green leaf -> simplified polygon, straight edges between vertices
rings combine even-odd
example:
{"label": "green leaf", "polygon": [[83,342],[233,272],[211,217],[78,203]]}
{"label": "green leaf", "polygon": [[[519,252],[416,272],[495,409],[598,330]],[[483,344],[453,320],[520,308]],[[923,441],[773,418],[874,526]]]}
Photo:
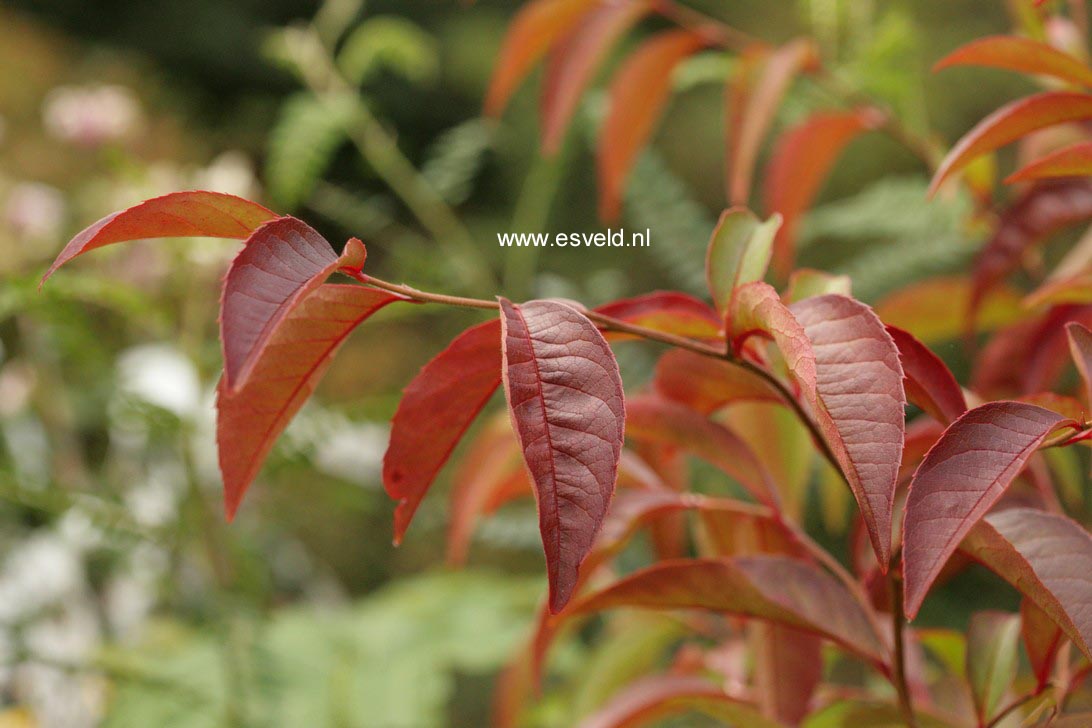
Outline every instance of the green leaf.
{"label": "green leaf", "polygon": [[732,293],[738,286],[763,279],[770,263],[774,238],[781,225],[781,216],[776,214],[763,223],[749,210],[742,208],[732,208],[722,214],[710,240],[706,256],[706,274],[709,291],[719,313],[723,316],[728,308]]}
{"label": "green leaf", "polygon": [[967,636],[967,674],[979,722],[986,722],[993,716],[1016,676],[1017,664],[1017,653],[1020,636],[1020,621],[1019,615],[990,611],[977,613],[972,616]]}

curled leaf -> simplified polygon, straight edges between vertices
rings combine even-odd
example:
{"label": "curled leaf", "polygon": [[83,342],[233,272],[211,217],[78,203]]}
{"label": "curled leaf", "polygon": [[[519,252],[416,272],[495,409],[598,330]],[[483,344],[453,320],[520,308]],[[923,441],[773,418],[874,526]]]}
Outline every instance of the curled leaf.
{"label": "curled leaf", "polygon": [[406,389],[391,424],[391,438],[383,462],[383,482],[388,494],[399,502],[395,514],[394,543],[400,542],[416,510],[436,476],[467,429],[498,387],[501,380],[501,328],[499,320],[491,320],[464,331],[443,351],[423,367]]}
{"label": "curled leaf", "polygon": [[619,369],[610,348],[593,323],[571,306],[551,301],[533,301],[519,306],[501,298],[504,385],[511,415],[535,489],[550,587],[550,611],[559,612],[568,602],[577,583],[579,567],[592,546],[613,494],[623,439],[625,409]]}
{"label": "curled leaf", "polygon": [[967,533],[997,501],[1039,446],[1053,431],[1072,423],[1063,416],[1034,405],[1002,401],[988,403],[967,412],[950,426],[929,452],[912,478],[905,508],[903,546],[903,566],[906,614],[914,617],[937,575]]}
{"label": "curled leaf", "polygon": [[131,208],[106,216],[82,231],[70,241],[57,257],[42,278],[42,284],[64,263],[85,252],[114,243],[148,238],[169,237],[213,237],[245,239],[264,222],[274,219],[277,215],[259,204],[228,194],[203,191],[188,191],[173,193],[147,200]]}
{"label": "curled leaf", "polygon": [[233,517],[246,490],[255,477],[274,443],[294,415],[313,392],[341,343],[355,327],[381,308],[395,301],[409,300],[393,293],[354,285],[325,284],[313,291],[285,316],[271,336],[245,385],[231,392],[221,381],[217,398],[217,438],[220,467],[224,481],[225,509],[229,520]]}
{"label": "curled leaf", "polygon": [[775,215],[765,222],[761,221],[745,208],[733,208],[723,212],[714,230],[707,249],[706,260],[706,274],[709,291],[718,312],[723,316],[728,310],[733,291],[741,285],[762,280],[765,276],[771,257],[774,237],[781,224],[781,216]]}

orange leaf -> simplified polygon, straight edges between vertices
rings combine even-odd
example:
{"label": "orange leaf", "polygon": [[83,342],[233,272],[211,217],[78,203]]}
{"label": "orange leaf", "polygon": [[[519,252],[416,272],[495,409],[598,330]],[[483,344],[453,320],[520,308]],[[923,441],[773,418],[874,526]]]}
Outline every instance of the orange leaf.
{"label": "orange leaf", "polygon": [[768,54],[763,50],[746,52],[741,59],[740,69],[731,82],[727,95],[729,126],[728,153],[726,177],[729,181],[729,199],[732,204],[746,205],[750,194],[752,176],[760,145],[794,77],[802,71],[816,67],[819,63],[818,52],[811,40],[796,39]]}
{"label": "orange leaf", "polygon": [[1030,74],[1051,76],[1074,84],[1092,86],[1092,70],[1077,58],[1040,41],[1016,36],[990,36],[973,41],[957,49],[934,65],[933,72],[955,66],[981,66],[1005,69]]}
{"label": "orange leaf", "polygon": [[596,0],[532,0],[522,6],[509,26],[501,49],[493,66],[494,70],[486,96],[485,113],[489,116],[498,116],[519,84],[526,76],[534,65],[561,36],[568,31],[596,4]]}
{"label": "orange leaf", "polygon": [[644,15],[650,10],[648,0],[614,0],[602,3],[588,14],[572,34],[566,37],[550,50],[542,94],[541,109],[542,146],[544,154],[553,155],[559,150],[580,98],[603,59],[617,40]]}
{"label": "orange leaf", "polygon": [[239,390],[230,393],[221,381],[217,399],[217,437],[220,465],[225,487],[225,509],[229,520],[233,517],[246,490],[255,477],[277,438],[314,390],[340,345],[356,326],[389,303],[407,299],[389,292],[354,285],[324,284],[311,293],[281,321],[265,347],[265,355],[257,361],[247,383]]}
{"label": "orange leaf", "polygon": [[1004,146],[1034,131],[1062,123],[1092,119],[1092,94],[1058,91],[1050,91],[1017,100],[1003,107],[981,121],[954,146],[938,168],[930,187],[930,195],[934,193],[950,176],[964,167],[975,158]]}
{"label": "orange leaf", "polygon": [[1092,142],[1080,142],[1061,149],[1025,166],[1005,179],[1005,183],[1009,184],[1036,180],[1066,177],[1083,177],[1092,176]]}
{"label": "orange leaf", "polygon": [[641,45],[623,64],[616,73],[610,87],[608,112],[599,136],[598,161],[600,192],[600,217],[613,222],[619,215],[624,184],[640,150],[649,139],[656,121],[669,96],[672,72],[682,60],[705,45],[706,41],[702,36],[687,30],[675,30],[661,33]]}
{"label": "orange leaf", "polygon": [[775,272],[783,278],[791,271],[798,226],[804,213],[812,203],[828,173],[845,147],[861,133],[879,125],[881,113],[871,109],[861,109],[849,112],[818,113],[788,131],[778,139],[766,168],[763,189],[767,213],[779,212],[785,220],[775,239],[773,265]]}

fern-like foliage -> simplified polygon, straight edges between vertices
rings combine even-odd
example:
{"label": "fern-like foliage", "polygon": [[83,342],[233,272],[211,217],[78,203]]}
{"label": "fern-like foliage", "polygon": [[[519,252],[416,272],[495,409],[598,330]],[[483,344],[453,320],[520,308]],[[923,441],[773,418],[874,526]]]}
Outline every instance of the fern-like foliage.
{"label": "fern-like foliage", "polygon": [[484,162],[485,156],[492,143],[492,136],[486,123],[480,119],[472,119],[446,131],[436,140],[422,169],[422,174],[435,190],[450,204],[457,205],[465,201],[473,191],[473,183]]}
{"label": "fern-like foliage", "polygon": [[435,79],[439,68],[439,58],[434,39],[414,23],[404,18],[392,16],[378,16],[369,19],[357,26],[347,37],[337,59],[341,71],[353,84],[365,82],[382,71],[390,71],[414,83],[427,83]]}
{"label": "fern-like foliage", "polygon": [[331,101],[321,101],[309,95],[299,94],[285,102],[279,119],[270,136],[266,178],[269,192],[275,204],[284,209],[293,210],[305,202],[331,161],[336,150],[345,139],[345,129],[352,121],[357,109],[357,99],[346,97]]}

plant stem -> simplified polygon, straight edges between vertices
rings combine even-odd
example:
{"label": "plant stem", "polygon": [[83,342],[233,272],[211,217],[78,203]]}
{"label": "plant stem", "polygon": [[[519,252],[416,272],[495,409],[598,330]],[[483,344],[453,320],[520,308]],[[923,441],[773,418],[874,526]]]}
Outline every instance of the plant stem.
{"label": "plant stem", "polygon": [[904,629],[906,622],[903,606],[903,590],[901,577],[896,568],[890,567],[889,572],[893,603],[892,616],[895,655],[894,674],[893,682],[897,692],[900,709],[908,728],[917,728],[917,723],[913,707],[906,675],[906,662],[904,636]]}

